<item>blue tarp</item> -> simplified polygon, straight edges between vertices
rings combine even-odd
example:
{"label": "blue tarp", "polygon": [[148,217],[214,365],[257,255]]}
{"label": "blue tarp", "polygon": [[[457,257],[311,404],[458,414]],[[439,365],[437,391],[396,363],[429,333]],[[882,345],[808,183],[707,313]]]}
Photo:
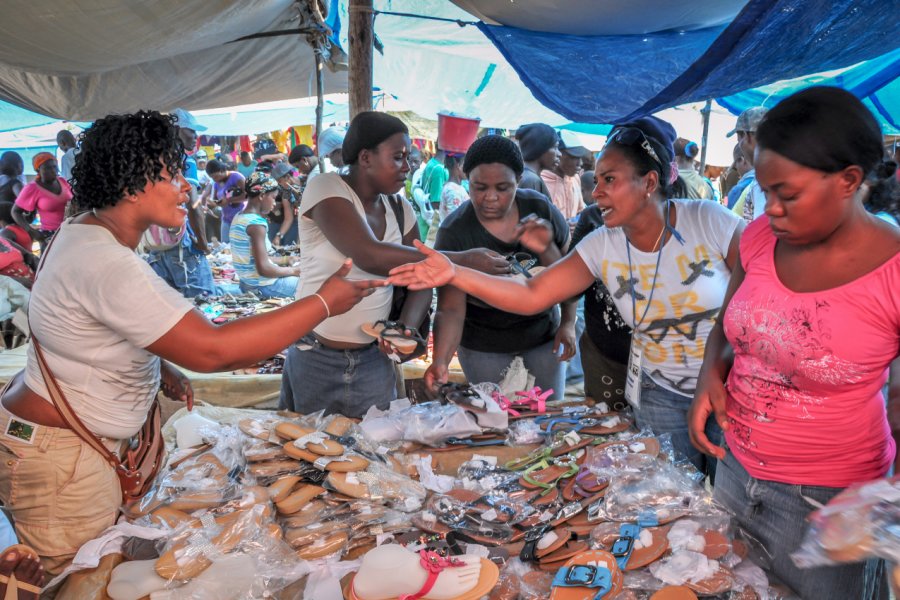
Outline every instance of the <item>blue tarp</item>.
{"label": "blue tarp", "polygon": [[690,102],[725,96],[772,82],[843,67],[878,57],[900,46],[900,0],[751,0],[729,26],[688,32],[666,32],[632,36],[576,36],[535,32],[510,27],[478,25],[500,50],[533,94],[546,106],[576,122],[608,123]]}
{"label": "blue tarp", "polygon": [[864,100],[871,111],[879,118],[886,134],[900,135],[900,73],[900,48],[877,58],[840,70],[784,81],[717,99],[718,103],[736,115],[748,107],[757,106],[772,107],[784,98],[797,91],[811,85],[834,85],[848,90]]}

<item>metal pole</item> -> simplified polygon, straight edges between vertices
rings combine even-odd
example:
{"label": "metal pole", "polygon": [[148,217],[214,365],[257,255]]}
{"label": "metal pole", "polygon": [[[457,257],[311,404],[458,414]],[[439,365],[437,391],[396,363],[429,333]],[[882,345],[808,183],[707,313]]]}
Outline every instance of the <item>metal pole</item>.
{"label": "metal pole", "polygon": [[[323,72],[324,64],[322,57],[320,48],[314,48],[316,72],[316,85],[317,101],[315,115],[316,120],[315,125],[315,129],[317,138],[321,134],[323,125],[324,86],[324,76]],[[318,166],[320,173],[325,173],[325,167],[323,157],[319,157]]]}
{"label": "metal pole", "polygon": [[700,170],[699,168],[701,176],[705,176],[705,171],[707,151],[707,146],[709,127],[711,108],[712,100],[708,99],[704,107],[701,111],[703,118],[703,125],[701,145]]}

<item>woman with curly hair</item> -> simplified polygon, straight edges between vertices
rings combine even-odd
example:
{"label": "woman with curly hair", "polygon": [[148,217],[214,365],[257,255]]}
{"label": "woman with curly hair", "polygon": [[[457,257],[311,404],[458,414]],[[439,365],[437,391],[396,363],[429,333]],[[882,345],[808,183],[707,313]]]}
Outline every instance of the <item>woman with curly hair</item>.
{"label": "woman with curly hair", "polygon": [[246,183],[248,202],[246,208],[233,219],[230,236],[234,268],[239,278],[241,291],[254,293],[264,299],[279,297],[294,297],[299,281],[300,268],[280,266],[273,263],[269,256],[272,246],[268,236],[268,222],[265,216],[274,209],[280,192],[277,181],[265,173],[257,171],[251,174]]}
{"label": "woman with curly hair", "polygon": [[100,118],[81,137],[81,150],[73,171],[75,199],[87,211],[65,222],[48,248],[31,295],[29,316],[34,342],[28,353],[26,368],[12,379],[0,398],[0,428],[7,433],[0,443],[0,499],[14,517],[18,537],[37,551],[48,573],[61,572],[81,545],[114,523],[122,498],[118,477],[104,457],[69,429],[53,401],[34,346],[39,342],[47,370],[84,426],[112,451],[117,451],[143,426],[158,390],[191,406],[194,397],[189,381],[173,364],[204,373],[245,367],[281,351],[328,317],[347,311],[380,284],[372,281],[347,281],[350,264],[345,262],[308,297],[263,315],[214,326],[189,301],[168,285],[134,252],[147,226],[180,227],[185,219],[189,185],[182,175],[183,149],[173,118],[153,111]]}

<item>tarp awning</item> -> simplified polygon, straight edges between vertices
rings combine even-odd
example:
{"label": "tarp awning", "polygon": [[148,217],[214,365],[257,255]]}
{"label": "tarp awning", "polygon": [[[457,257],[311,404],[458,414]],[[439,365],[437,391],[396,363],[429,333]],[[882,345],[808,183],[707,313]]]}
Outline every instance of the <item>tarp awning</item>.
{"label": "tarp awning", "polygon": [[[580,36],[541,32],[506,26],[478,25],[499,49],[538,100],[547,107],[577,122],[609,123],[690,102],[725,96],[777,81],[849,66],[900,47],[900,20],[885,15],[900,14],[900,0],[751,0],[726,28],[714,27],[689,31],[667,31],[634,35]],[[477,5],[491,0],[470,0]]]}
{"label": "tarp awning", "polygon": [[[315,93],[314,53],[301,33],[236,41],[246,36],[311,26],[305,10],[309,2],[292,0],[208,0],[202,3],[171,0],[57,2],[53,0],[6,0],[0,22],[0,98],[41,114],[69,120],[91,120],[107,114],[127,112],[150,107],[167,112],[177,107],[208,108],[311,96]],[[327,92],[347,91],[347,74],[324,71]],[[328,25],[337,28],[337,0]]]}

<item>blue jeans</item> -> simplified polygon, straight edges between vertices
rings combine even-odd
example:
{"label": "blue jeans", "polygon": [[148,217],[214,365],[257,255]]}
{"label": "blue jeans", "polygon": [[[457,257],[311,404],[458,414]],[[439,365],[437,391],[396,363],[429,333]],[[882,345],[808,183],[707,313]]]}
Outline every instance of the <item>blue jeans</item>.
{"label": "blue jeans", "polygon": [[[281,246],[288,246],[296,243],[298,230],[296,221],[288,230],[286,234],[281,238]],[[268,234],[269,241],[273,241],[275,237],[279,232],[280,227],[273,223],[269,223]]]}
{"label": "blue jeans", "polygon": [[324,410],[326,415],[335,413],[354,418],[361,418],[373,404],[384,410],[397,397],[394,366],[390,359],[380,351],[374,343],[364,348],[356,350],[337,350],[326,347],[310,334],[288,349],[284,367],[279,408],[306,414]]}
{"label": "blue jeans", "polygon": [[585,382],[585,377],[581,355],[580,340],[584,333],[585,326],[584,313],[584,297],[582,296],[579,301],[577,306],[576,333],[575,355],[566,363],[566,385],[573,385]]}
{"label": "blue jeans", "polygon": [[265,286],[254,286],[241,281],[240,288],[242,292],[253,292],[262,299],[277,298],[294,298],[299,281],[299,277],[294,276],[278,277],[273,284]]}
{"label": "blue jeans", "polygon": [[563,399],[565,391],[565,363],[559,361],[557,355],[553,353],[553,340],[525,351],[514,353],[494,353],[471,350],[460,346],[458,350],[458,357],[467,380],[471,383],[491,382],[498,383],[502,380],[503,373],[510,365],[516,356],[521,356],[529,373],[535,377],[535,385],[546,391],[551,388],[555,391],[550,399]]}
{"label": "blue jeans", "polygon": [[212,272],[205,255],[194,253],[188,248],[179,246],[165,251],[153,251],[149,253],[148,261],[153,270],[171,286],[188,298],[193,298],[201,294],[216,295]]}
{"label": "blue jeans", "polygon": [[227,222],[223,219],[221,223],[221,229],[220,233],[221,233],[220,241],[223,243],[230,243],[230,232],[231,222],[229,221]]}
{"label": "blue jeans", "polygon": [[724,460],[718,462],[714,497],[733,513],[743,529],[763,546],[765,552],[760,561],[776,577],[804,599],[860,599],[887,598],[887,588],[882,561],[872,561],[828,567],[800,569],[791,561],[790,554],[798,549],[808,528],[807,517],[815,508],[806,498],[825,504],[842,490],[838,488],[787,484],[753,478],[729,451]]}
{"label": "blue jeans", "polygon": [[[707,475],[714,481],[716,464],[716,460],[703,454],[691,444],[688,431],[687,414],[693,399],[661,387],[643,371],[641,379],[641,387],[640,408],[634,410],[637,426],[642,429],[647,428],[652,429],[655,434],[670,434],[674,449],[681,457],[686,457],[701,472]],[[706,434],[715,445],[723,444],[723,432],[714,419],[710,416],[705,427]]]}

